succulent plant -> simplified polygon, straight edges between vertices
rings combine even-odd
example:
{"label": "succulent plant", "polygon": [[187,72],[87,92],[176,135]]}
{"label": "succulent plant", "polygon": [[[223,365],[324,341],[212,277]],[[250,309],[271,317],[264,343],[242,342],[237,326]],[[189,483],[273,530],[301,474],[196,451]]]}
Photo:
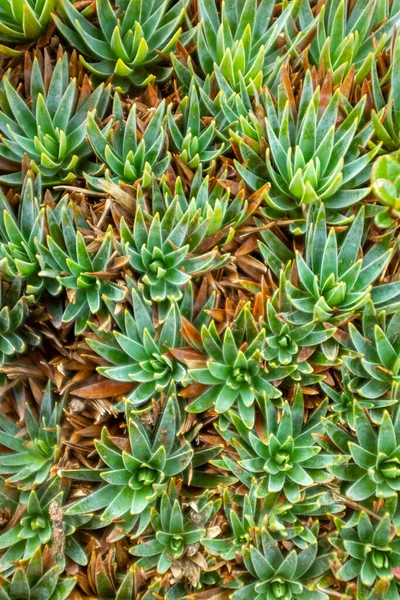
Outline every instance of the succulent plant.
{"label": "succulent plant", "polygon": [[[180,103],[177,110],[174,115],[170,104],[168,108],[168,131],[171,137],[173,148],[178,154],[179,158],[192,169],[197,169],[201,164],[205,166],[213,163],[224,151],[225,143],[217,139],[218,134],[215,121],[211,121],[206,127],[202,121],[202,117],[196,87],[193,82],[190,87],[189,93]],[[217,141],[220,142],[217,146]]]}
{"label": "succulent plant", "polygon": [[337,457],[324,453],[316,443],[315,434],[322,431],[321,417],[326,414],[327,402],[322,403],[314,412],[305,425],[303,424],[304,404],[301,388],[298,388],[292,407],[285,401],[280,420],[272,401],[266,400],[261,423],[255,433],[247,429],[237,414],[231,411],[230,416],[236,431],[229,430],[221,431],[222,437],[235,449],[240,459],[236,461],[226,455],[214,463],[223,468],[229,469],[249,489],[253,477],[257,477],[256,497],[262,498],[271,493],[280,492],[293,504],[301,500],[301,488],[318,483],[327,483],[331,478],[325,468],[337,461]]}
{"label": "succulent plant", "polygon": [[338,415],[339,421],[342,424],[348,425],[351,429],[355,429],[354,405],[357,401],[359,407],[363,409],[367,409],[373,422],[378,424],[382,422],[383,411],[387,408],[396,404],[398,400],[394,397],[383,398],[368,398],[361,396],[351,388],[351,375],[347,369],[343,368],[341,372],[341,377],[340,388],[336,386],[336,381],[334,386],[328,385],[322,381],[319,385],[329,398],[331,410]]}
{"label": "succulent plant", "polygon": [[245,426],[251,430],[254,424],[256,401],[265,397],[275,399],[280,397],[280,392],[271,382],[278,380],[291,373],[297,367],[293,366],[280,367],[273,366],[265,368],[263,364],[263,353],[265,346],[265,330],[258,331],[247,306],[236,321],[236,328],[226,328],[221,340],[214,322],[208,327],[203,326],[201,332],[202,346],[207,355],[195,360],[198,364],[201,359],[204,363],[203,367],[189,369],[188,376],[195,382],[208,387],[186,408],[189,413],[200,413],[213,407],[217,413],[222,414],[226,413],[233,407],[237,408]]}
{"label": "succulent plant", "polygon": [[139,206],[136,213],[132,231],[122,218],[120,230],[121,240],[119,245],[120,253],[129,257],[130,266],[140,275],[140,283],[143,287],[146,298],[159,304],[163,315],[171,302],[181,300],[184,288],[190,279],[191,275],[220,267],[229,259],[229,255],[220,256],[216,249],[205,253],[196,252],[204,238],[209,224],[209,219],[196,221],[196,214],[192,217],[190,209],[182,212],[179,202],[176,198],[171,203],[161,219],[158,212],[150,219]]}
{"label": "succulent plant", "polygon": [[108,230],[95,251],[90,250],[81,229],[87,230],[88,226],[81,212],[69,199],[66,195],[54,210],[48,207],[46,213],[49,231],[46,242],[38,245],[39,259],[42,268],[38,275],[49,281],[52,288],[58,283],[57,294],[63,287],[69,290],[69,301],[62,315],[62,321],[67,324],[73,322],[75,333],[80,335],[87,327],[87,323],[90,315],[98,313],[104,306],[104,298],[116,302],[123,300],[126,292],[121,286],[111,281],[112,273],[106,274],[112,253],[111,230]]}
{"label": "succulent plant", "polygon": [[349,353],[342,358],[351,378],[349,384],[350,389],[362,398],[385,400],[389,394],[393,398],[398,398],[400,381],[399,376],[400,363],[399,358],[400,345],[398,340],[400,327],[400,314],[397,310],[388,320],[384,311],[378,312],[370,300],[364,308],[362,318],[362,333],[357,329],[353,323],[349,323],[348,327],[352,346]]}
{"label": "succulent plant", "polygon": [[400,178],[400,0],[0,0],[0,600],[375,600],[400,600],[400,207],[398,190]]}
{"label": "succulent plant", "polygon": [[173,398],[169,398],[155,430],[149,433],[138,417],[131,416],[128,409],[126,416],[129,439],[129,444],[122,450],[118,445],[118,439],[110,435],[107,430],[103,428],[101,440],[95,440],[95,446],[105,466],[97,470],[85,469],[63,470],[63,475],[81,480],[106,482],[92,493],[69,506],[66,511],[66,515],[85,515],[101,510],[101,520],[105,523],[145,512],[149,515],[149,505],[164,491],[169,478],[182,472],[190,462],[193,453],[190,444],[177,438],[177,412]]}
{"label": "succulent plant", "polygon": [[[235,493],[227,487],[221,489],[226,520],[229,525],[228,536],[223,536],[212,537],[212,529],[209,535],[200,541],[210,554],[222,557],[225,561],[234,560],[243,553],[243,549],[251,544],[256,540],[257,545],[262,539],[262,532],[267,531],[274,541],[292,540],[299,548],[306,548],[317,541],[316,533],[303,525],[301,519],[311,515],[315,517],[323,515],[327,508],[334,514],[343,510],[344,506],[335,502],[331,493],[319,489],[307,488],[301,501],[292,505],[279,493],[272,493],[263,498],[257,498],[256,493],[258,485],[255,477],[247,494],[241,495]],[[224,526],[223,533],[227,532]]]}
{"label": "succulent plant", "polygon": [[382,421],[377,432],[368,419],[366,412],[355,403],[354,408],[354,422],[356,437],[351,436],[327,419],[325,423],[326,433],[338,449],[339,464],[331,465],[329,469],[337,479],[342,480],[346,487],[346,496],[355,501],[362,501],[374,495],[379,498],[386,498],[397,495],[400,482],[400,471],[398,467],[400,447],[399,427],[400,419],[398,415],[392,420],[387,410],[384,411]]}
{"label": "succulent plant", "polygon": [[329,341],[336,332],[336,328],[322,325],[316,318],[306,323],[297,323],[290,320],[291,305],[286,292],[286,274],[283,269],[280,274],[279,287],[272,298],[267,300],[265,314],[265,320],[263,320],[262,325],[266,333],[266,341],[263,356],[271,365],[280,365],[285,366],[293,364],[297,367],[289,376],[292,380],[301,381],[304,386],[320,381],[324,378],[323,369],[332,366],[336,361],[328,358],[326,348]]}
{"label": "succulent plant", "polygon": [[[376,143],[381,142],[386,150],[390,152],[398,150],[400,145],[399,132],[399,126],[400,122],[399,117],[400,98],[398,86],[398,82],[400,65],[400,40],[398,34],[393,44],[391,60],[391,69],[388,89],[389,89],[388,97],[385,98],[380,88],[378,73],[375,64],[373,70],[374,92],[374,100],[375,108],[371,112],[371,120],[374,128],[375,138],[370,143],[371,147]],[[398,6],[394,6],[395,11],[394,18],[391,24],[388,20],[385,24],[389,25],[389,30],[392,23],[398,20]]]}
{"label": "succulent plant", "polygon": [[[58,479],[54,477],[36,490],[22,492],[19,499],[19,505],[24,509],[17,512],[15,519],[11,521],[5,531],[0,534],[0,549],[7,551],[0,557],[0,572],[10,573],[14,571],[18,561],[32,559],[38,547],[42,548],[53,540],[54,514],[58,513],[61,509],[65,492],[62,488]],[[64,551],[56,558],[62,570],[65,565],[65,555],[69,556],[75,562],[83,566],[87,562],[85,553],[73,536],[76,529],[85,522],[87,518],[63,516],[61,524],[62,531],[65,538]]]}
{"label": "succulent plant", "polygon": [[179,343],[181,321],[179,311],[175,303],[172,304],[165,319],[162,324],[157,330],[153,322],[150,306],[132,289],[133,314],[127,310],[122,313],[111,312],[118,326],[114,331],[106,332],[93,323],[91,327],[99,339],[88,338],[87,342],[95,352],[109,362],[111,366],[102,366],[97,369],[104,376],[116,381],[137,382],[137,387],[125,397],[125,402],[116,406],[117,410],[124,410],[125,403],[135,407],[142,405],[167,388],[173,382],[180,383],[186,374],[186,369],[178,362],[174,361],[170,351]]}
{"label": "succulent plant", "polygon": [[79,89],[75,78],[70,80],[68,54],[64,53],[57,61],[49,83],[45,80],[37,58],[33,61],[30,92],[31,100],[29,105],[14,88],[6,75],[3,79],[4,92],[0,98],[0,129],[2,136],[0,143],[0,157],[12,167],[12,172],[1,176],[0,183],[12,186],[21,186],[23,182],[21,163],[26,153],[34,170],[41,172],[43,184],[49,186],[74,180],[78,176],[87,157],[92,153],[86,141],[86,131],[87,113],[97,108],[98,115],[103,115],[107,108],[111,86],[100,85],[92,93],[86,78]]}
{"label": "succulent plant", "polygon": [[[163,217],[166,210],[176,199],[183,214],[189,211],[189,220],[199,224],[206,220],[208,225],[201,243],[201,248],[207,250],[217,244],[222,245],[229,243],[232,239],[236,230],[252,216],[262,201],[262,196],[246,199],[243,191],[230,200],[230,189],[225,189],[218,181],[208,175],[204,177],[201,164],[196,171],[191,184],[190,191],[186,193],[181,176],[176,179],[174,189],[169,189],[167,176],[161,179],[161,185],[157,188],[154,181],[153,204]],[[226,171],[221,174],[221,179],[225,179]]]}
{"label": "succulent plant", "polygon": [[[376,244],[362,257],[358,259],[364,228],[364,208],[360,209],[344,236],[339,237],[333,227],[327,232],[324,204],[313,208],[315,217],[309,217],[304,258],[299,252],[296,253],[295,264],[298,280],[297,286],[287,280],[286,289],[289,300],[296,312],[298,322],[306,323],[313,319],[336,326],[344,322],[357,310],[363,307],[371,296],[372,285],[383,271],[393,251],[388,245],[389,240]],[[274,235],[267,244],[259,243],[261,253],[274,271],[279,275],[279,268],[294,256]],[[390,284],[387,286],[377,286],[375,289],[390,297],[390,290],[397,287]],[[385,302],[384,295],[381,300],[375,302],[378,308]],[[277,245],[271,242],[277,240]]]}
{"label": "succulent plant", "polygon": [[[372,126],[358,127],[364,112],[366,99],[362,98],[358,104],[348,112],[343,120],[337,125],[341,94],[339,88],[332,94],[326,94],[318,87],[314,89],[311,72],[307,71],[301,96],[297,107],[290,103],[291,90],[283,82],[280,86],[276,104],[269,90],[264,92],[258,114],[250,113],[245,126],[242,119],[244,135],[232,133],[238,143],[244,164],[236,160],[235,167],[250,189],[257,190],[270,181],[272,186],[264,195],[267,206],[264,212],[268,218],[276,219],[288,215],[295,222],[289,226],[294,233],[304,233],[305,218],[308,206],[319,200],[324,204],[329,218],[342,220],[341,211],[357,203],[369,193],[369,186],[359,187],[369,181],[370,163],[379,150],[379,146],[360,156],[358,145],[365,145],[372,134]],[[265,119],[260,123],[260,112],[265,114]]]}
{"label": "succulent plant", "polygon": [[163,65],[159,57],[173,49],[182,31],[180,24],[184,20],[186,2],[182,0],[176,3],[165,0],[152,0],[148,2],[141,0],[120,0],[115,10],[110,0],[99,0],[95,10],[99,26],[93,24],[67,0],[62,0],[58,8],[58,13],[54,18],[57,28],[73,47],[77,48],[81,54],[81,60],[85,67],[97,78],[104,80],[113,76],[113,84],[126,92],[130,86],[144,87],[155,81],[161,82],[168,78],[172,68]]}
{"label": "succulent plant", "polygon": [[[329,513],[333,515],[340,513],[345,509],[344,505],[326,485],[315,485],[305,489],[299,502],[291,503],[278,492],[271,493],[261,500],[261,504],[264,515],[261,525],[275,540],[285,545],[285,541],[293,542],[298,548],[304,549],[318,540],[318,519]],[[257,486],[256,478],[253,484]],[[306,523],[305,517],[309,519]]]}
{"label": "succulent plant", "polygon": [[[138,591],[141,586],[140,577],[137,570],[133,567],[127,571],[126,575],[122,579],[115,565],[111,573],[106,560],[102,560],[101,555],[93,553],[90,566],[93,567],[94,578],[90,582],[91,588],[100,600],[136,600],[139,592]],[[146,591],[142,597],[142,600],[154,600],[154,593],[163,592],[160,580],[155,582],[147,585]],[[115,552],[109,554],[115,561]]]}
{"label": "succulent plant", "polygon": [[400,161],[393,155],[386,155],[377,158],[371,170],[371,180],[373,193],[384,208],[375,216],[375,222],[379,227],[384,228],[391,227],[400,216]]}
{"label": "succulent plant", "polygon": [[[124,115],[118,95],[114,97],[113,118],[103,130],[99,128],[93,115],[88,115],[88,121],[87,132],[89,141],[97,157],[101,160],[105,167],[105,179],[115,183],[123,182],[133,184],[140,179],[144,187],[150,185],[152,176],[160,177],[165,171],[170,161],[170,153],[164,153],[166,138],[163,125],[165,108],[165,101],[161,102],[155,111],[143,134],[139,136],[137,122],[136,103],[132,104],[125,122]],[[89,172],[85,177],[91,186],[101,188],[103,184],[102,178],[91,176]]]}
{"label": "succulent plant", "polygon": [[39,294],[43,286],[43,281],[38,275],[40,266],[37,255],[37,241],[43,241],[45,233],[44,210],[39,208],[42,197],[42,192],[40,182],[40,175],[36,180],[31,172],[26,178],[23,185],[18,205],[18,214],[16,218],[12,208],[4,195],[0,192],[0,213],[1,231],[0,236],[1,270],[8,279],[21,278],[26,282],[26,290],[28,294]]}
{"label": "succulent plant", "polygon": [[[309,62],[317,67],[323,63],[326,70],[331,71],[334,84],[340,84],[352,68],[355,70],[354,77],[356,83],[362,83],[369,73],[381,51],[388,45],[393,31],[398,21],[398,15],[396,10],[389,14],[386,22],[380,23],[381,15],[374,0],[364,0],[356,6],[345,0],[330,0],[322,6],[318,16],[317,34],[311,44],[307,55]],[[299,20],[302,27],[306,27],[314,22],[315,17],[308,2],[303,1],[300,12]],[[372,41],[372,31],[374,36],[374,41]]]}
{"label": "succulent plant", "polygon": [[39,38],[45,31],[50,22],[51,14],[55,4],[55,0],[24,0],[21,2],[15,2],[11,0],[1,0],[0,5],[0,42],[10,43],[19,43]]}
{"label": "succulent plant", "polygon": [[203,86],[203,78],[209,76],[215,77],[218,87],[228,95],[251,87],[258,88],[263,84],[274,80],[290,49],[305,38],[310,28],[298,34],[291,44],[278,45],[277,40],[299,8],[298,2],[288,4],[277,19],[273,20],[274,3],[269,0],[263,0],[258,5],[256,0],[235,2],[231,0],[223,2],[219,11],[213,0],[200,0],[199,5],[200,20],[197,31],[197,50],[198,64],[204,76],[199,76],[189,56],[186,66],[172,54],[172,60],[177,76],[188,88],[193,77]]}
{"label": "succulent plant", "polygon": [[10,451],[6,453],[0,453],[0,472],[2,476],[7,476],[6,483],[12,485],[18,485],[20,490],[28,490],[38,486],[46,481],[53,466],[57,463],[60,453],[60,419],[63,406],[63,401],[56,403],[49,383],[43,395],[38,416],[36,417],[29,404],[25,403],[25,434],[21,436],[21,428],[4,414],[0,415],[0,444]]}
{"label": "succulent plant", "polygon": [[260,500],[255,497],[256,485],[254,481],[248,494],[242,497],[238,498],[228,488],[224,488],[223,493],[224,512],[227,521],[230,527],[230,535],[227,537],[208,538],[206,535],[201,541],[201,543],[211,555],[219,556],[226,560],[234,560],[237,553],[242,555],[243,547],[252,542],[252,537],[262,521],[262,510],[260,510]]}
{"label": "succulent plant", "polygon": [[381,578],[391,582],[385,597],[392,599],[398,597],[398,592],[392,569],[400,566],[400,542],[391,523],[390,514],[386,513],[379,521],[372,521],[365,511],[360,511],[356,522],[348,523],[340,519],[335,519],[337,534],[330,538],[331,544],[345,553],[347,559],[337,572],[338,579],[348,581],[357,578],[360,591],[370,588]]}
{"label": "succulent plant", "polygon": [[212,501],[208,492],[203,493],[186,511],[182,509],[176,491],[164,491],[159,501],[159,509],[153,508],[151,515],[151,523],[154,534],[147,538],[141,543],[131,548],[130,553],[139,559],[136,564],[146,570],[156,567],[158,573],[165,574],[171,565],[171,559],[180,559],[187,551],[188,547],[199,543],[206,534],[205,526],[218,510],[220,501]]}
{"label": "succulent plant", "polygon": [[26,351],[29,346],[36,346],[40,344],[41,339],[30,327],[26,322],[29,311],[29,302],[31,298],[22,295],[22,281],[16,277],[10,285],[1,279],[0,284],[0,362],[3,364],[5,360]]}
{"label": "succulent plant", "polygon": [[50,553],[48,548],[43,553],[39,546],[28,562],[24,565],[17,568],[10,580],[0,577],[1,588],[0,589],[0,596],[1,600],[14,600],[17,598],[20,600],[66,600],[70,595],[76,584],[76,577],[61,577],[61,569],[59,565],[54,563],[54,557],[49,557]]}
{"label": "succulent plant", "polygon": [[232,600],[242,600],[251,597],[255,600],[262,600],[266,598],[273,600],[284,598],[288,600],[327,600],[327,594],[316,590],[309,590],[306,583],[329,569],[329,559],[333,554],[320,554],[317,543],[311,544],[306,549],[299,551],[295,549],[284,553],[268,534],[263,533],[263,543],[260,549],[253,545],[245,548],[243,558],[245,567],[250,577],[250,584],[245,579],[245,585],[231,596]]}

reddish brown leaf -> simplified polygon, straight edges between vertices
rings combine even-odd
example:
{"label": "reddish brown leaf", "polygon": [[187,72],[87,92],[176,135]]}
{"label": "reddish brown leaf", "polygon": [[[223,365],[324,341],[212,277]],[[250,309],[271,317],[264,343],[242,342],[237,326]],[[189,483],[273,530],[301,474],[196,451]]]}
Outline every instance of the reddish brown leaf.
{"label": "reddish brown leaf", "polygon": [[191,344],[195,346],[202,345],[202,341],[201,336],[197,329],[184,317],[182,317],[183,332],[182,332],[186,340]]}
{"label": "reddish brown leaf", "polygon": [[195,397],[199,395],[207,389],[207,386],[196,382],[194,383],[189,385],[185,388],[178,394],[180,397],[187,398],[191,398]]}
{"label": "reddish brown leaf", "polygon": [[108,398],[119,394],[123,394],[129,392],[134,388],[135,384],[128,382],[121,382],[104,379],[104,380],[84,386],[73,391],[73,394],[81,398],[93,399],[100,398]]}

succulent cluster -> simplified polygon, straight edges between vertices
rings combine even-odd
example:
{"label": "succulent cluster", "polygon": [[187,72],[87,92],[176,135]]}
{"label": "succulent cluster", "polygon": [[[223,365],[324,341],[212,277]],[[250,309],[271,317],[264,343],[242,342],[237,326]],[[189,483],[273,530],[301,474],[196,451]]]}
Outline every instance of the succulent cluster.
{"label": "succulent cluster", "polygon": [[400,600],[400,0],[294,0],[277,3],[273,0],[0,0],[0,600]]}

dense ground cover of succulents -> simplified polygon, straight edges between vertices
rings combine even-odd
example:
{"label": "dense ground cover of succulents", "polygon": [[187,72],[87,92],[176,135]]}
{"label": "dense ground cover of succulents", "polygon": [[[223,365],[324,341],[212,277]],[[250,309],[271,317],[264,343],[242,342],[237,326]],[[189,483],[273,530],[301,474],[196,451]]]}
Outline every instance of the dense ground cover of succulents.
{"label": "dense ground cover of succulents", "polygon": [[0,600],[400,600],[400,0],[0,0]]}

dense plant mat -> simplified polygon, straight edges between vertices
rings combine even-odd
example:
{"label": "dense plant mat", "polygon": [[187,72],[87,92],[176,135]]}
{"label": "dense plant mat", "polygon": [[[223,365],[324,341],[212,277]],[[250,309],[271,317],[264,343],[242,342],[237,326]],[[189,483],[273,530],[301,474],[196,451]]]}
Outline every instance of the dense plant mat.
{"label": "dense plant mat", "polygon": [[400,600],[400,251],[400,0],[119,0],[0,0],[0,567],[0,600]]}

